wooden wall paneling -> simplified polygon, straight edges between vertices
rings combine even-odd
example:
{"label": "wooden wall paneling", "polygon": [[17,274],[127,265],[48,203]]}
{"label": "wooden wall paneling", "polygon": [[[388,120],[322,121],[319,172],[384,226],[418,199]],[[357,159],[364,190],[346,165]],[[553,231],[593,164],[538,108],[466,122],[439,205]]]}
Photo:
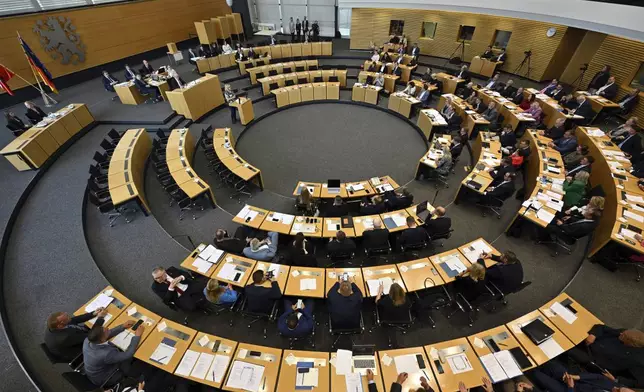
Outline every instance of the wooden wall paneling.
{"label": "wooden wall paneling", "polygon": [[211,21],[214,27],[215,33],[217,39],[224,39],[223,27],[222,26],[221,21],[217,18],[211,18]]}
{"label": "wooden wall paneling", "polygon": [[[62,10],[0,19],[0,57],[2,63],[31,82],[35,82],[24,55],[19,45],[16,35],[17,30],[55,78],[85,69],[128,57],[143,52],[165,46],[167,42],[178,42],[187,39],[195,30],[194,22],[202,19],[204,15],[224,15],[232,11],[223,0],[151,0],[147,1],[89,7],[75,10]],[[84,63],[63,65],[41,49],[38,35],[31,30],[37,20],[44,20],[49,16],[65,16],[71,19],[86,49],[86,57]],[[26,85],[18,78],[13,78],[8,84],[15,89]]]}
{"label": "wooden wall paneling", "polygon": [[[524,51],[530,49],[534,52],[531,61],[532,68],[531,79],[541,80],[550,61],[567,29],[566,26],[520,19],[477,14],[430,10],[353,8],[350,49],[367,49],[371,41],[380,45],[388,39],[390,20],[405,20],[404,31],[410,44],[417,42],[423,54],[448,58],[458,46],[458,33],[460,25],[468,25],[476,27],[472,41],[465,46],[465,61],[470,62],[473,57],[481,54],[492,41],[496,30],[504,30],[513,32],[507,47],[508,59],[502,70],[512,72],[524,58]],[[435,39],[421,38],[422,23],[426,21],[437,23]],[[557,27],[557,33],[554,37],[546,38],[546,31],[551,27]],[[460,50],[454,55],[460,57]]]}
{"label": "wooden wall paneling", "polygon": [[200,21],[198,22],[194,22],[199,41],[202,44],[208,44],[210,43],[208,39],[208,34],[206,30],[206,24],[205,26],[206,21]]}
{"label": "wooden wall paneling", "polygon": [[230,38],[230,30],[226,16],[220,16],[217,18],[221,23],[223,35],[224,38]]}
{"label": "wooden wall paneling", "polygon": [[[580,68],[585,64],[590,62],[606,37],[606,34],[591,31],[587,31],[583,39],[573,55],[560,79],[563,83],[571,84],[576,80],[580,73]],[[585,73],[583,88],[585,88],[592,77]]]}
{"label": "wooden wall paneling", "polygon": [[555,78],[559,79],[565,70],[572,57],[585,36],[586,30],[575,28],[568,28],[562,39],[542,77],[543,79],[547,80]]}
{"label": "wooden wall paneling", "polygon": [[242,18],[240,13],[233,13],[234,23],[234,30],[236,34],[242,34],[244,33],[243,26]]}

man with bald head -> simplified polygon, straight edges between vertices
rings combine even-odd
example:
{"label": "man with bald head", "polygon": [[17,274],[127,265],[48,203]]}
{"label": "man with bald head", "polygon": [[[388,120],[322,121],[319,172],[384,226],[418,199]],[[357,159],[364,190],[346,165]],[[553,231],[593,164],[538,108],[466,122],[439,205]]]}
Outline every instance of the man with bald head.
{"label": "man with bald head", "polygon": [[363,246],[367,251],[370,249],[381,249],[389,246],[388,238],[389,234],[387,229],[382,228],[382,223],[380,219],[374,219],[373,224],[373,229],[367,230],[363,232]]}
{"label": "man with bald head", "polygon": [[429,236],[431,238],[437,235],[442,234],[448,232],[451,227],[451,218],[447,217],[445,208],[441,206],[436,207],[431,216],[431,219],[427,220],[423,225]]}
{"label": "man with bald head", "polygon": [[49,351],[58,357],[65,360],[71,360],[79,354],[82,348],[83,343],[90,329],[83,324],[92,319],[96,318],[95,325],[102,325],[107,312],[104,308],[100,308],[91,313],[87,313],[74,317],[65,312],[55,312],[50,315],[47,320],[47,327],[45,332],[44,341]]}

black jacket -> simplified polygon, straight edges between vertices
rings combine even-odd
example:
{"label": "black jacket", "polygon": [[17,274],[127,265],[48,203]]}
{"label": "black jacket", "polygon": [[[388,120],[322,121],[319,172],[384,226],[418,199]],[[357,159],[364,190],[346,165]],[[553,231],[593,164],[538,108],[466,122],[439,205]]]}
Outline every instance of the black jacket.
{"label": "black jacket", "polygon": [[[112,85],[110,80],[104,76],[102,76],[102,82],[104,86],[104,89],[108,91],[113,92],[115,91],[114,86]],[[109,75],[111,79],[117,82],[118,84],[119,80],[111,75]]]}
{"label": "black jacket", "polygon": [[584,117],[584,121],[585,123],[589,123],[594,117],[595,116],[595,112],[593,111],[591,103],[587,100],[580,105],[579,104],[576,110],[575,109],[575,114]]}
{"label": "black jacket", "polygon": [[473,91],[474,90],[466,86],[465,85],[462,89],[461,87],[460,94],[461,98],[466,99],[472,94]]}
{"label": "black jacket", "polygon": [[149,75],[153,73],[155,71],[153,67],[148,63],[148,67],[144,64],[142,64],[142,66],[140,70],[140,73],[143,75]]}
{"label": "black jacket", "polygon": [[558,101],[560,99],[565,95],[565,92],[562,88],[561,90],[553,89],[547,95]]}
{"label": "black jacket", "polygon": [[454,290],[462,295],[468,302],[472,302],[487,292],[488,292],[486,286],[487,277],[480,281],[475,281],[469,277],[456,277],[454,284]]}
{"label": "black jacket", "polygon": [[61,358],[69,361],[79,354],[82,350],[82,345],[90,329],[83,325],[83,324],[95,317],[92,313],[88,313],[78,316],[72,317],[67,327],[62,329],[51,330],[47,327],[45,331],[44,342],[51,353]]}
{"label": "black jacket", "polygon": [[601,72],[597,72],[593,78],[588,86],[588,89],[598,89],[603,86],[607,83],[610,76],[609,72],[605,72],[599,71]]}
{"label": "black jacket", "polygon": [[325,210],[325,216],[328,217],[342,217],[348,215],[348,205],[343,203],[344,204],[338,205],[329,205]]}
{"label": "black jacket", "polygon": [[[465,80],[465,83],[470,83],[468,82],[472,79],[471,78],[469,70],[464,70],[460,78]],[[453,75],[458,77],[461,72],[461,70],[460,69],[455,71]]]}
{"label": "black jacket", "polygon": [[375,229],[369,230],[363,232],[362,236],[363,242],[363,246],[365,249],[378,248],[383,248],[389,245],[388,238],[389,240],[389,233],[387,229]]}
{"label": "black jacket", "polygon": [[16,117],[13,117],[8,119],[7,124],[7,128],[13,131],[21,131],[25,130],[29,128],[20,118]]}
{"label": "black jacket", "polygon": [[500,140],[502,147],[514,147],[516,144],[517,140],[516,136],[514,132],[509,132],[511,133],[501,134],[500,136]]}
{"label": "black jacket", "polygon": [[505,174],[509,172],[514,174],[515,170],[515,168],[511,165],[509,165],[505,166],[501,165],[496,167],[491,171],[489,173],[493,180],[494,181],[490,185],[495,185],[501,183],[504,179]]}
{"label": "black jacket", "polygon": [[462,122],[462,118],[456,113],[454,113],[451,118],[447,119],[448,127],[449,128],[451,129],[460,127],[460,126]]}
{"label": "black jacket", "polygon": [[[593,334],[596,338],[594,343],[588,346],[590,352],[593,360],[598,366],[608,370],[619,379],[619,383],[633,388],[640,388],[644,387],[644,348],[635,348],[624,345],[619,339],[620,334],[625,329],[616,329],[603,325],[598,324],[592,327],[588,334]],[[625,376],[618,376],[624,374]]]}
{"label": "black jacket", "polygon": [[353,293],[347,297],[341,295],[338,291],[340,284],[341,283],[337,282],[329,289],[327,296],[327,300],[329,312],[334,329],[345,329],[358,328],[360,325],[360,314],[362,306],[363,294],[355,283],[351,283]]}
{"label": "black jacket", "polygon": [[[504,264],[500,262],[500,256],[492,255],[491,259],[498,262],[498,263],[486,269],[486,279],[496,285],[503,293],[508,294],[519,288],[519,287],[523,281],[523,269],[521,263],[517,261],[515,264]],[[485,267],[485,263],[483,259],[478,259],[478,263]]]}
{"label": "black jacket", "polygon": [[256,313],[266,314],[270,313],[275,300],[279,299],[282,295],[280,288],[277,282],[273,281],[270,288],[259,285],[256,285],[252,283],[245,287],[246,303],[246,311]]}
{"label": "black jacket", "polygon": [[597,226],[599,222],[598,219],[590,220],[586,219],[583,217],[572,216],[571,218],[567,220],[564,224],[558,226],[559,230],[565,234],[573,238],[578,239],[586,236],[590,234]]}
{"label": "black jacket", "polygon": [[195,305],[195,300],[192,296],[201,294],[203,297],[203,285],[194,280],[186,273],[174,267],[170,267],[166,269],[166,274],[172,278],[176,278],[179,276],[184,276],[184,280],[180,283],[189,285],[185,291],[180,297],[176,288],[173,290],[169,290],[169,283],[161,283],[153,281],[151,289],[160,297],[166,305],[173,303],[180,309],[194,309]]}
{"label": "black jacket", "polygon": [[360,207],[360,215],[371,215],[380,214],[386,212],[386,207],[385,203],[379,203],[377,204],[367,204]]}
{"label": "black jacket", "polygon": [[481,58],[488,59],[492,58],[494,56],[494,52],[491,50],[486,50],[481,56]]}
{"label": "black jacket", "polygon": [[380,321],[398,321],[402,322],[406,321],[410,319],[409,315],[410,301],[408,297],[405,297],[406,302],[399,306],[395,306],[389,295],[383,295],[377,303],[379,309]]}
{"label": "black jacket", "polygon": [[398,245],[402,247],[402,246],[415,245],[427,240],[427,234],[425,230],[421,227],[416,227],[412,228],[408,228],[403,230],[398,240]]}
{"label": "black jacket", "polygon": [[495,198],[497,199],[504,200],[508,198],[513,195],[515,190],[515,186],[513,180],[508,182],[502,183],[497,186],[492,190],[487,192],[486,195],[491,198]]}
{"label": "black jacket", "polygon": [[522,92],[521,94],[515,93],[512,98],[512,102],[517,105],[522,104],[520,103],[524,100],[524,96]]}
{"label": "black jacket", "polygon": [[426,232],[429,236],[431,238],[436,235],[441,234],[448,232],[451,227],[451,218],[446,216],[442,216],[435,219],[430,219],[425,222],[423,226],[425,227]]}
{"label": "black jacket", "polygon": [[450,146],[450,152],[452,156],[453,159],[458,158],[462,152],[463,148],[463,143],[459,143],[458,145],[452,144]]}
{"label": "black jacket", "polygon": [[[623,105],[623,111],[627,113],[633,110],[633,109],[637,104],[639,101],[639,95],[635,95],[633,99],[630,100]],[[620,104],[630,98],[630,95],[627,95],[621,99],[618,103]]]}
{"label": "black jacket", "polygon": [[515,96],[517,91],[517,90],[515,87],[506,85],[498,91],[503,97],[510,98]]}
{"label": "black jacket", "polygon": [[356,248],[355,242],[352,239],[346,238],[341,242],[336,239],[334,239],[327,244],[327,252],[331,255],[343,253],[355,252]]}
{"label": "black jacket", "polygon": [[632,156],[638,156],[642,149],[642,144],[640,136],[636,134],[632,136],[627,136],[625,140],[619,143],[620,149],[624,152]]}
{"label": "black jacket", "polygon": [[557,127],[553,126],[544,132],[544,136],[545,136],[551,139],[556,140],[560,139],[564,135],[565,131],[565,126],[563,127]]}
{"label": "black jacket", "polygon": [[32,123],[32,124],[36,124],[42,120],[46,115],[43,110],[36,106],[35,109],[30,108],[26,110],[26,115]]}
{"label": "black jacket", "polygon": [[219,241],[215,239],[214,242],[215,247],[226,252],[231,253],[238,255],[242,255],[243,250],[246,246],[246,242],[242,239],[236,238],[225,238]]}
{"label": "black jacket", "polygon": [[[614,83],[602,91],[601,96],[602,96],[607,99],[611,100],[615,98],[617,94],[618,90],[618,87],[616,83]],[[602,87],[604,86],[600,86],[600,88]]]}
{"label": "black jacket", "polygon": [[126,70],[124,72],[125,80],[128,81],[135,80],[136,72],[135,70],[131,68],[131,70],[134,75],[133,77],[132,74]]}

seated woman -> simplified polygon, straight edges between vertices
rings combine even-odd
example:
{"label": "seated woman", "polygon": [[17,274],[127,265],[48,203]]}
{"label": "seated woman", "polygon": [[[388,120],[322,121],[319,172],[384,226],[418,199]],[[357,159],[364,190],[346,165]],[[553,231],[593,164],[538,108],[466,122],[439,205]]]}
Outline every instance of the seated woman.
{"label": "seated woman", "polygon": [[291,259],[292,265],[298,266],[309,267],[317,267],[314,251],[315,250],[314,246],[312,242],[307,240],[303,233],[299,232],[295,236],[295,238],[290,247],[289,251]]}
{"label": "seated woman", "polygon": [[563,184],[563,189],[565,193],[563,198],[564,204],[564,208],[569,208],[578,204],[586,195],[587,185],[590,175],[587,171],[580,171],[575,174],[574,178],[568,176]]}
{"label": "seated woman", "polygon": [[210,279],[207,284],[203,291],[205,298],[210,302],[214,304],[221,305],[231,305],[235,303],[238,297],[238,293],[233,288],[231,284],[229,284],[226,286],[221,285],[220,282],[215,279]]}
{"label": "seated woman", "polygon": [[464,271],[457,276],[454,282],[454,289],[456,293],[459,293],[470,303],[478,298],[487,292],[486,283],[486,268],[480,264],[476,263],[471,265]]}
{"label": "seated woman", "polygon": [[527,98],[524,98],[522,102],[519,105],[520,108],[524,110],[528,110],[531,106],[533,102],[535,102],[536,97],[535,94],[529,94],[531,95]]}
{"label": "seated woman", "polygon": [[413,81],[410,81],[402,92],[411,96],[415,96],[416,92],[416,86]]}
{"label": "seated woman", "polygon": [[452,156],[450,150],[448,146],[444,146],[442,150],[443,151],[443,155],[438,161],[436,165],[437,166],[435,170],[437,174],[445,176],[449,175],[450,171],[452,167]]}
{"label": "seated woman", "polygon": [[306,186],[303,186],[301,191],[299,195],[297,196],[296,201],[296,208],[301,211],[306,215],[312,215],[316,209],[313,197]]}
{"label": "seated woman", "polygon": [[409,310],[411,303],[402,287],[398,283],[393,283],[390,287],[388,294],[384,294],[384,286],[381,284],[377,295],[375,301],[378,307],[380,316],[380,320],[385,321],[404,322],[409,320]]}

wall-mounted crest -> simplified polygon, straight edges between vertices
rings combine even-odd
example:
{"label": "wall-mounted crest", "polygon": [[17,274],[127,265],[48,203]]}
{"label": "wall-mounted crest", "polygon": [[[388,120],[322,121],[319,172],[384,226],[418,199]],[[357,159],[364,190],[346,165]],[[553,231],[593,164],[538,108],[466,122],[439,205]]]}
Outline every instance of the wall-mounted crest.
{"label": "wall-mounted crest", "polygon": [[40,41],[43,49],[49,53],[52,58],[60,60],[63,65],[69,63],[76,64],[85,60],[85,46],[81,41],[80,36],[76,33],[76,29],[69,18],[62,16],[57,17],[49,16],[46,21],[38,20],[34,26],[33,31],[40,36]]}

